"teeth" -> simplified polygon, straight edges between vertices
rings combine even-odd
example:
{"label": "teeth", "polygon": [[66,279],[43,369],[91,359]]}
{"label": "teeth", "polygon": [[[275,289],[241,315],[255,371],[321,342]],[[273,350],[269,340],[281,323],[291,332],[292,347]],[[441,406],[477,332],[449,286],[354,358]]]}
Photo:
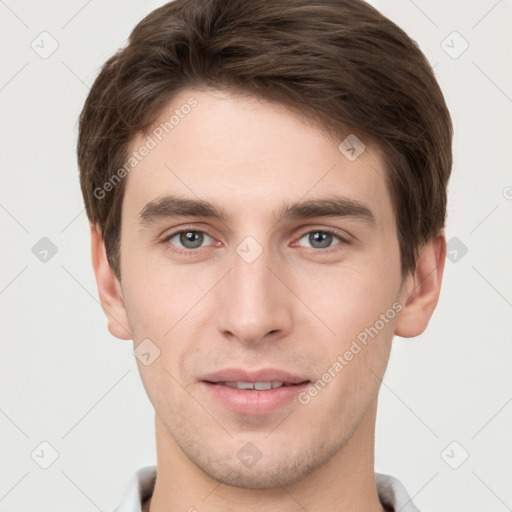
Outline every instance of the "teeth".
{"label": "teeth", "polygon": [[264,390],[271,389],[272,387],[272,383],[270,382],[262,382],[260,383],[254,383],[254,389],[259,390]]}
{"label": "teeth", "polygon": [[222,384],[238,389],[243,390],[263,390],[274,389],[280,387],[284,385],[284,383],[280,381],[272,381],[270,382],[254,382],[256,383],[248,382],[226,382]]}

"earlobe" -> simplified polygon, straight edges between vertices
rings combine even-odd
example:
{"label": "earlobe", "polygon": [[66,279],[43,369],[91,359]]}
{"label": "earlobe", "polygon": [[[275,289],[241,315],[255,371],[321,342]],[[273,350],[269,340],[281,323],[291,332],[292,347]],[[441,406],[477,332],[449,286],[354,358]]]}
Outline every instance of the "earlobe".
{"label": "earlobe", "polygon": [[400,302],[403,306],[395,322],[395,334],[402,337],[415,337],[425,331],[439,299],[446,256],[446,241],[443,231],[422,248],[416,265],[416,269],[408,276],[400,297]]}
{"label": "earlobe", "polygon": [[95,275],[100,301],[108,322],[108,329],[111,334],[119,339],[128,340],[132,340],[132,334],[130,329],[121,288],[120,284],[113,270],[108,261],[104,243],[99,228],[95,224],[90,224],[91,242],[91,249],[92,263]]}

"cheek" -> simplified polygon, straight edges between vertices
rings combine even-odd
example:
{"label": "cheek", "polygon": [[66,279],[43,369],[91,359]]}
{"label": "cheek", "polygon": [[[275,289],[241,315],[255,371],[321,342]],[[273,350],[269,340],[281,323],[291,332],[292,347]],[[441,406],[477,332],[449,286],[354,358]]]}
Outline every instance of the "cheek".
{"label": "cheek", "polygon": [[[338,417],[347,424],[357,421],[370,404],[376,398],[386,368],[390,353],[393,331],[391,322],[377,332],[372,330],[360,330],[366,336],[362,342],[363,337],[358,338],[349,336],[343,339],[338,337],[336,344],[326,347],[323,373],[318,376],[315,387],[319,390],[317,394],[318,398],[311,399],[315,404],[316,411],[312,416],[319,417],[325,411],[330,411],[328,415]],[[320,383],[327,381],[327,385]]]}
{"label": "cheek", "polygon": [[123,262],[123,271],[125,304],[133,332],[138,338],[151,337],[163,338],[173,327],[200,298],[205,293],[202,292],[203,284],[197,282],[197,275],[187,270],[186,266],[172,266],[161,258],[150,258],[148,254],[141,251],[133,251]]}
{"label": "cheek", "polygon": [[[343,347],[347,340],[354,338],[366,328],[373,326],[375,322],[393,306],[398,291],[399,281],[399,276],[381,274],[378,270],[367,267],[361,268],[353,266],[317,270],[308,276],[304,275],[297,284],[295,289],[300,290],[298,294],[306,305],[319,317],[325,328],[326,341],[331,338],[330,346],[334,340],[338,349]],[[393,309],[388,315],[387,319],[395,317]]]}
{"label": "cheek", "polygon": [[[304,279],[300,295],[317,314],[323,322],[315,321],[315,326],[321,326],[322,335],[316,334],[318,345],[323,355],[323,367],[319,371],[328,373],[325,379],[331,378],[326,392],[322,391],[322,397],[317,403],[319,407],[336,407],[339,414],[358,414],[376,395],[388,361],[394,330],[394,320],[397,311],[393,307],[398,286],[398,275],[381,275],[381,269],[367,267],[363,270],[357,266],[340,268],[338,272],[323,270],[324,276],[317,272],[314,280]],[[315,283],[322,283],[321,287],[314,287]]]}

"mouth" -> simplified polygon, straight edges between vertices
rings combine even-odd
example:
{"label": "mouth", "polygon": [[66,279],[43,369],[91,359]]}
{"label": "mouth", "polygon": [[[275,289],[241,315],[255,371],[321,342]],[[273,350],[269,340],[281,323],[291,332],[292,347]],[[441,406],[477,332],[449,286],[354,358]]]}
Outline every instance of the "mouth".
{"label": "mouth", "polygon": [[244,369],[240,368],[228,368],[206,375],[202,376],[200,380],[213,384],[217,384],[226,385],[240,389],[249,389],[264,390],[277,387],[301,384],[309,380],[304,376],[300,376],[287,371],[270,368],[264,368],[256,370]]}
{"label": "mouth", "polygon": [[225,370],[203,378],[200,383],[206,393],[224,408],[236,413],[253,416],[259,416],[268,414],[287,405],[291,402],[297,401],[297,396],[308,387],[312,380],[293,375],[287,372],[272,370],[249,371],[237,370]]}

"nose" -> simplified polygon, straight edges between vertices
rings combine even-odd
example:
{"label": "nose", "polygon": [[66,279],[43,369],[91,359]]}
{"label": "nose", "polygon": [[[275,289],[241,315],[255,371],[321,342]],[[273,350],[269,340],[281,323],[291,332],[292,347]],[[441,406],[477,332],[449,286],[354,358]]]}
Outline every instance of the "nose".
{"label": "nose", "polygon": [[232,268],[216,288],[218,305],[216,319],[218,331],[224,336],[235,339],[249,346],[261,343],[270,338],[275,339],[283,336],[290,331],[292,323],[293,294],[286,286],[286,277],[277,260],[272,258],[268,251],[264,251],[256,260],[249,262],[235,252],[233,256]]}

